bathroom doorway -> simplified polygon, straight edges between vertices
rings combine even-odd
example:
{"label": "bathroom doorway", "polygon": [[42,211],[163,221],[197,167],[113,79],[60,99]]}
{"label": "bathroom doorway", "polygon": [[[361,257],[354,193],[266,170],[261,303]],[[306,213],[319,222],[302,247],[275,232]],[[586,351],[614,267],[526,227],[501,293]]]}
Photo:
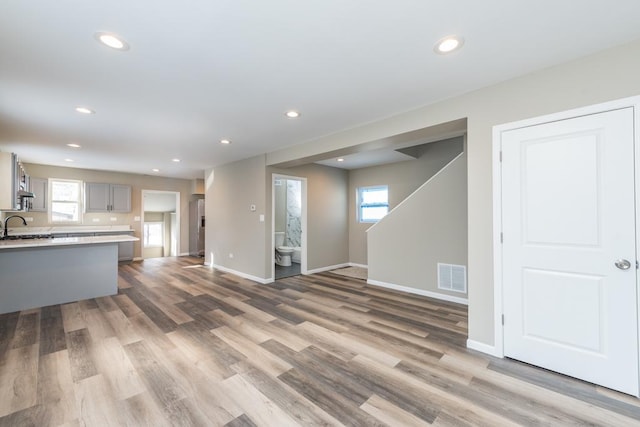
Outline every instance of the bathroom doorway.
{"label": "bathroom doorway", "polygon": [[180,193],[171,191],[142,190],[142,259],[151,258],[178,256],[180,237],[179,233],[180,229],[180,217],[179,213],[180,199]]}
{"label": "bathroom doorway", "polygon": [[307,225],[307,182],[306,178],[285,175],[273,174],[272,183],[272,276],[275,280],[286,277],[307,273],[307,261],[306,257],[307,239],[306,229]]}

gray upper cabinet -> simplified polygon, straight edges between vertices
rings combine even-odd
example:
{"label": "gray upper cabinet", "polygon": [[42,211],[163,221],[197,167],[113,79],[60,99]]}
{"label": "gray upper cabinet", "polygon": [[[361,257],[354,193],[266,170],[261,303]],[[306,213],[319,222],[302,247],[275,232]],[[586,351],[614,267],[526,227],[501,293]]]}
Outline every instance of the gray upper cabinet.
{"label": "gray upper cabinet", "polygon": [[86,212],[103,212],[126,213],[131,211],[131,185],[99,183],[85,183],[85,208]]}
{"label": "gray upper cabinet", "polygon": [[131,212],[131,203],[132,187],[128,185],[113,184],[110,186],[111,198],[111,207],[110,211],[113,212],[126,213]]}
{"label": "gray upper cabinet", "polygon": [[33,178],[33,176],[30,180],[30,191],[34,194],[34,198],[29,199],[29,203],[28,210],[36,212],[47,212],[48,206],[48,179],[44,178]]}

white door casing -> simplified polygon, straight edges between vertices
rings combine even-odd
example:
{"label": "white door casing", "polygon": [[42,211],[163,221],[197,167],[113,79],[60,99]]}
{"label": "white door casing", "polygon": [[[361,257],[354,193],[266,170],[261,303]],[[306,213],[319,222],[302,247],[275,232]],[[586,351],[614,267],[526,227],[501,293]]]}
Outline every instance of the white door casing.
{"label": "white door casing", "polygon": [[[634,162],[634,108],[625,108],[502,131],[501,215],[504,240],[501,250],[501,275],[504,322],[504,355],[637,396],[638,392],[638,337]],[[615,266],[615,261],[629,260],[631,267],[624,271]]]}

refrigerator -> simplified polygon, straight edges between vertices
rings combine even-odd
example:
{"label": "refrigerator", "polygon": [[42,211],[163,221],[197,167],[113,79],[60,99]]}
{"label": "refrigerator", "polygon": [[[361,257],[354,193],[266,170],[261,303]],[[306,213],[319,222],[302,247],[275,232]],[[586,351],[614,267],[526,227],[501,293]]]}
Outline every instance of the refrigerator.
{"label": "refrigerator", "polygon": [[189,236],[189,253],[191,256],[204,257],[205,221],[205,210],[204,199],[190,200],[189,209],[189,225],[190,229]]}

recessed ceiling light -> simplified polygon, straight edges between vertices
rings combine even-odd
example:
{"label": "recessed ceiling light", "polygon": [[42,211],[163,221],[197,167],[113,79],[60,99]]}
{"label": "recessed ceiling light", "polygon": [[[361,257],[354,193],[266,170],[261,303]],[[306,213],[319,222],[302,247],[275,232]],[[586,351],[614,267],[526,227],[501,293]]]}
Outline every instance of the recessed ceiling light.
{"label": "recessed ceiling light", "polygon": [[152,171],[155,172],[160,172],[160,170],[156,168],[153,168]]}
{"label": "recessed ceiling light", "polygon": [[74,148],[78,148],[82,147],[78,144],[74,143],[70,143],[66,144],[69,147]]}
{"label": "recessed ceiling light", "polygon": [[343,162],[344,160],[344,158],[338,158],[337,161],[339,162]]}
{"label": "recessed ceiling light", "polygon": [[93,36],[99,41],[103,44],[111,48],[118,50],[124,51],[129,50],[129,44],[125,41],[119,36],[115,34],[106,32],[98,32]]}
{"label": "recessed ceiling light", "polygon": [[291,110],[286,112],[286,116],[289,118],[298,118],[300,115],[299,111]]}
{"label": "recessed ceiling light", "polygon": [[223,144],[227,145],[231,143],[231,141],[226,139],[222,139],[221,138],[220,143]]}
{"label": "recessed ceiling light", "polygon": [[453,36],[448,36],[441,39],[435,44],[434,51],[439,54],[446,54],[450,53],[459,49],[463,46],[464,42],[463,38],[458,36],[452,35]]}
{"label": "recessed ceiling light", "polygon": [[65,162],[72,162],[75,160],[68,158],[64,159]]}
{"label": "recessed ceiling light", "polygon": [[87,115],[91,114],[95,114],[95,111],[92,110],[86,107],[79,106],[75,108],[75,111],[82,114],[87,114]]}
{"label": "recessed ceiling light", "polygon": [[172,161],[177,163],[181,161],[181,160],[177,158],[173,158],[175,159],[172,159]]}

